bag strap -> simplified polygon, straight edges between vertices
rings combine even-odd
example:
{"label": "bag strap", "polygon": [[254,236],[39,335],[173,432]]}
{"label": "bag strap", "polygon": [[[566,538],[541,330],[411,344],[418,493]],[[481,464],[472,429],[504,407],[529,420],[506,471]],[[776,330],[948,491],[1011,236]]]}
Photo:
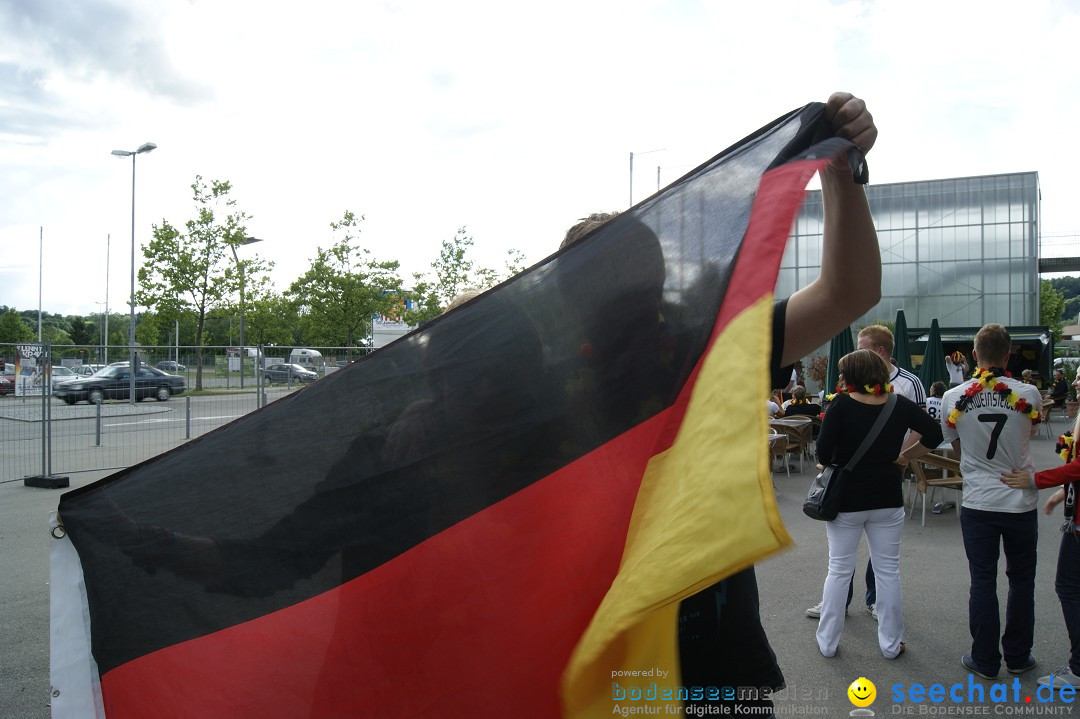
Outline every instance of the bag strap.
{"label": "bag strap", "polygon": [[865,453],[877,438],[897,403],[896,396],[896,392],[891,392],[888,397],[881,412],[864,439],[845,467],[845,470],[850,471],[861,459]]}

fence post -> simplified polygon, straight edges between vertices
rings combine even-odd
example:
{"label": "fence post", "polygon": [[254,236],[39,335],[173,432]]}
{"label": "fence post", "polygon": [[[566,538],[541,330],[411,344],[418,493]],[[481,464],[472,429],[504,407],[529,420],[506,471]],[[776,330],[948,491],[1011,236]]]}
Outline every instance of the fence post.
{"label": "fence post", "polygon": [[46,454],[47,460],[45,468],[45,476],[52,477],[52,471],[51,467],[52,453],[51,393],[52,387],[52,363],[51,344],[46,344],[44,351],[45,366],[42,368],[46,371],[42,377],[43,414],[44,432],[46,438],[47,450]]}
{"label": "fence post", "polygon": [[47,361],[47,350],[45,345],[42,345],[41,354],[35,358],[38,365],[38,376],[40,381],[41,393],[41,476],[48,477],[47,462],[47,429],[46,418],[47,410],[45,364]]}
{"label": "fence post", "polygon": [[186,430],[185,439],[191,439],[191,396],[185,397],[186,411],[186,417],[185,424]]}
{"label": "fence post", "polygon": [[256,409],[260,409],[265,404],[264,383],[263,383],[265,368],[265,361],[263,344],[259,343],[257,347],[257,353],[255,370],[256,388]]}
{"label": "fence post", "polygon": [[102,407],[103,403],[96,403],[96,446],[101,447],[102,413]]}
{"label": "fence post", "polygon": [[[51,345],[42,343],[22,345],[19,350],[23,360],[33,359],[37,366],[37,376],[39,383],[42,403],[41,412],[42,470],[40,475],[24,477],[24,486],[53,489],[69,487],[69,477],[53,477],[51,473],[51,424],[49,395],[51,371]],[[26,395],[24,382],[24,400]]]}

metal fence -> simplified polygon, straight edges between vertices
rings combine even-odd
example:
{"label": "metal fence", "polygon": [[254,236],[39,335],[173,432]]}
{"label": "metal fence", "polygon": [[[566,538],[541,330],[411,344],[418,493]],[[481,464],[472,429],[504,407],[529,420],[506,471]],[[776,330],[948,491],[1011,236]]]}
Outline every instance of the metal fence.
{"label": "metal fence", "polygon": [[[128,348],[77,347],[27,343],[0,345],[0,357],[7,382],[0,383],[0,482],[16,481],[28,477],[63,475],[94,470],[117,470],[142,462],[232,421],[264,405],[307,386],[310,375],[296,371],[282,371],[279,366],[288,364],[293,348],[163,347],[138,347],[139,361],[184,379],[185,389],[160,401],[151,398],[131,401],[126,387],[105,393],[101,402],[59,397],[55,392],[62,379],[55,367],[78,369],[83,365],[127,360]],[[299,367],[314,370],[318,377],[332,372],[371,351],[367,348],[304,348],[307,361]]]}

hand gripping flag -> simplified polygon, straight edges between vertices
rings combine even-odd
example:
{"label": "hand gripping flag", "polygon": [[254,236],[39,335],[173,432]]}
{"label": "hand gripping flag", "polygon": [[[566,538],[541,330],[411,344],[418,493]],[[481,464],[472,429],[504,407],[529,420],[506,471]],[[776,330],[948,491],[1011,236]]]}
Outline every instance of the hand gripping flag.
{"label": "hand gripping flag", "polygon": [[371,356],[177,449],[62,496],[53,554],[53,716],[164,718],[611,716],[614,677],[642,671],[662,689],[680,685],[675,622],[679,600],[775,552],[789,542],[771,491],[761,399],[767,390],[774,284],[786,239],[812,173],[845,153],[860,162],[852,144],[829,136],[820,103],[780,118],[576,243]]}

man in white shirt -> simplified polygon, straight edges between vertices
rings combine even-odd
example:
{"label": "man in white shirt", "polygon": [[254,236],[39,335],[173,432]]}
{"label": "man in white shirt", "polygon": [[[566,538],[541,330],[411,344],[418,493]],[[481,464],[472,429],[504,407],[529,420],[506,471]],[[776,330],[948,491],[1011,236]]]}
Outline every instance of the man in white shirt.
{"label": "man in white shirt", "polygon": [[[1035,433],[1042,402],[1038,388],[1004,376],[1012,340],[1001,324],[987,324],[976,334],[974,356],[979,371],[976,378],[946,392],[942,404],[944,438],[960,453],[961,472],[964,478],[961,526],[971,579],[969,598],[969,626],[972,636],[971,652],[960,659],[965,668],[986,680],[997,677],[1003,655],[1008,672],[1020,675],[1037,664],[1031,653],[1034,629],[1034,597],[1037,537],[1037,489],[1015,491],[1000,480],[1003,474],[1022,469],[1034,474],[1029,438]],[[997,568],[1001,546],[1004,550],[1009,587],[1004,630],[1001,634],[997,590]],[[968,388],[981,386],[969,396]]]}
{"label": "man in white shirt", "polygon": [[930,388],[930,393],[926,400],[926,409],[928,414],[934,419],[940,422],[942,417],[942,399],[947,388],[944,382],[940,381],[935,381]]}
{"label": "man in white shirt", "polygon": [[[914,373],[897,367],[892,361],[892,354],[894,347],[894,336],[890,329],[882,325],[871,325],[862,329],[858,335],[856,349],[869,349],[882,357],[890,368],[890,382],[894,392],[911,400],[924,409],[926,408],[926,393],[921,381]],[[865,575],[866,587],[865,599],[867,611],[876,619],[876,583],[871,562],[869,558]],[[904,449],[919,441],[921,435],[911,431],[904,443]],[[805,611],[809,617],[820,618],[821,602]],[[848,596],[848,606],[853,598],[853,586],[850,586]]]}
{"label": "man in white shirt", "polygon": [[964,382],[968,367],[966,360],[962,352],[957,351],[949,355],[945,356],[946,367],[948,371],[950,383],[950,387],[954,387]]}

